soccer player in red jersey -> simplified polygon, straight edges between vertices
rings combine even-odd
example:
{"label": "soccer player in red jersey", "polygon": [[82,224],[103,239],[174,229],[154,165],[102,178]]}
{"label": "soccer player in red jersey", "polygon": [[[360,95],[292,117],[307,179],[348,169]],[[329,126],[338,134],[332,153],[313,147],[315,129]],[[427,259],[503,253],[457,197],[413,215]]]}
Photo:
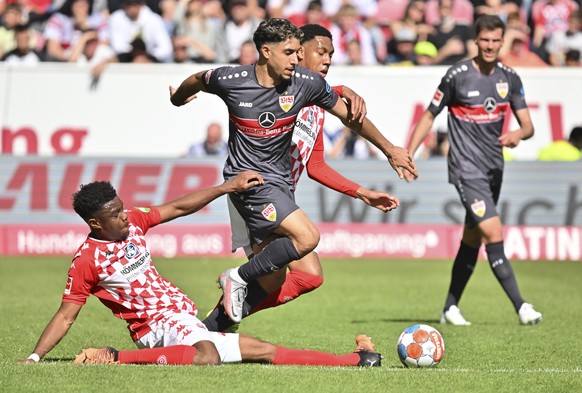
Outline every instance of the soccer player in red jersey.
{"label": "soccer player in red jersey", "polygon": [[319,231],[294,201],[289,148],[297,115],[304,106],[315,104],[335,115],[346,125],[370,141],[384,153],[393,169],[403,178],[402,167],[416,175],[416,168],[408,151],[389,142],[367,118],[359,121],[359,114],[351,114],[349,109],[319,74],[298,65],[303,32],[287,20],[274,18],[261,22],[254,34],[253,39],[259,52],[258,62],[254,65],[218,68],[199,72],[185,79],[177,89],[170,87],[170,99],[174,105],[181,106],[192,101],[201,90],[219,96],[228,107],[230,123],[229,152],[224,169],[225,180],[241,170],[255,170],[263,176],[265,184],[247,192],[230,194],[229,198],[246,223],[254,243],[261,244],[273,234],[280,235],[240,267],[229,269],[220,275],[219,280],[224,296],[223,302],[228,316],[236,323],[242,319],[248,284],[256,279],[286,267],[290,262],[300,259],[314,250],[319,241]]}
{"label": "soccer player in red jersey", "polygon": [[[517,73],[499,61],[499,52],[503,43],[505,25],[498,16],[487,15],[479,18],[475,23],[478,54],[474,59],[462,61],[449,68],[442,80],[429,106],[414,129],[409,145],[410,152],[414,153],[428,134],[437,115],[448,105],[448,130],[450,145],[448,160],[449,182],[455,186],[466,211],[463,236],[452,270],[450,287],[441,318],[441,322],[456,325],[471,325],[461,313],[457,305],[476,264],[480,246],[484,244],[492,271],[513,304],[521,324],[536,324],[542,320],[542,315],[521,297],[514,273],[504,251],[502,223],[496,208],[500,194],[504,167],[503,147],[514,148],[522,141],[533,137],[534,129],[525,99],[523,85]],[[504,121],[510,109],[514,112],[520,128],[502,134]],[[405,172],[406,180],[411,181],[415,176]]]}
{"label": "soccer player in red jersey", "polygon": [[[295,123],[291,145],[291,160],[293,188],[295,188],[305,168],[309,177],[334,190],[359,199],[370,206],[386,211],[396,208],[399,204],[398,199],[388,193],[370,190],[343,177],[326,163],[324,157],[323,129],[326,111],[314,104],[301,109]],[[316,289],[323,284],[323,270],[316,252],[312,251],[302,258],[289,264],[289,274],[284,268],[249,283],[243,311],[243,317],[261,310],[282,305]],[[328,73],[334,51],[331,32],[319,25],[305,25],[300,28],[304,34],[302,39],[299,64],[325,77]],[[233,244],[233,250],[243,248],[249,257],[261,250],[269,241],[264,242],[260,245],[252,244],[246,224],[236,209],[229,202]],[[234,323],[225,313],[224,307],[220,302],[203,321],[210,331],[228,331],[233,329]],[[354,112],[361,114],[361,120],[366,116],[365,101],[345,85],[332,88],[340,95],[346,98]]]}
{"label": "soccer player in red jersey", "polygon": [[73,195],[73,208],[83,218],[90,228],[89,236],[77,250],[70,267],[61,305],[42,333],[31,355],[20,363],[36,363],[53,349],[65,336],[75,321],[88,297],[93,294],[119,318],[126,321],[132,339],[140,350],[117,351],[109,347],[85,350],[76,358],[75,363],[140,363],[212,365],[227,362],[254,362],[280,364],[344,366],[379,366],[381,357],[374,349],[370,339],[365,336],[358,336],[356,353],[337,355],[323,352],[285,348],[245,335],[210,332],[196,316],[198,311],[194,302],[171,282],[159,274],[154,266],[145,235],[151,227],[196,212],[218,197],[231,192],[241,192],[263,184],[263,178],[255,171],[245,171],[218,186],[194,192],[166,204],[125,209],[112,184],[102,181],[85,184]]}

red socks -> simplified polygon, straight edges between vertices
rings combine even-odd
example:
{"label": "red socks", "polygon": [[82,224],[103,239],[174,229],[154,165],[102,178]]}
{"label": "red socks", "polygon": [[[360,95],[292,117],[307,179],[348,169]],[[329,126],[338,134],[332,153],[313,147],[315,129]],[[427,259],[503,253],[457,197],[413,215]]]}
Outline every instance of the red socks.
{"label": "red socks", "polygon": [[276,347],[275,357],[273,361],[273,365],[300,365],[323,366],[357,366],[360,360],[358,353],[353,353],[342,355],[338,355],[329,353],[310,350],[299,350],[291,349],[279,346]]}
{"label": "red socks", "polygon": [[120,364],[136,363],[157,364],[164,365],[168,364],[177,365],[192,365],[196,351],[195,347],[183,345],[178,345],[174,346],[147,349],[131,350],[118,352],[118,360]]}
{"label": "red socks", "polygon": [[257,306],[251,310],[251,314],[264,309],[275,307],[288,302],[302,295],[310,292],[321,286],[324,281],[322,277],[295,270],[291,270],[287,275],[284,283],[282,287],[272,293]]}

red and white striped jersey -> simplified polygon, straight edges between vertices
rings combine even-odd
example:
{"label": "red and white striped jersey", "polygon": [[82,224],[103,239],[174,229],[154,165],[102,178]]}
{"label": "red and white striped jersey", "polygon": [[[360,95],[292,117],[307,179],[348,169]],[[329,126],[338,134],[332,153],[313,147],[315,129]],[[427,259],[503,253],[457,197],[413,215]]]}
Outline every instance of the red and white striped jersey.
{"label": "red and white striped jersey", "polygon": [[323,128],[325,117],[325,110],[317,106],[313,105],[301,109],[296,119],[291,145],[291,154],[292,184],[295,189],[298,182],[305,168],[310,157],[319,134],[323,132]]}
{"label": "red and white striped jersey", "polygon": [[124,241],[103,241],[88,237],[78,250],[74,257],[68,273],[68,279],[62,301],[83,305],[90,294],[94,295],[119,318],[127,321],[129,331],[134,341],[149,332],[151,323],[176,312],[197,315],[197,309],[193,301],[177,287],[159,274],[154,266],[144,235],[150,228],[160,223],[159,211],[153,207],[127,209],[129,224],[129,235]]}

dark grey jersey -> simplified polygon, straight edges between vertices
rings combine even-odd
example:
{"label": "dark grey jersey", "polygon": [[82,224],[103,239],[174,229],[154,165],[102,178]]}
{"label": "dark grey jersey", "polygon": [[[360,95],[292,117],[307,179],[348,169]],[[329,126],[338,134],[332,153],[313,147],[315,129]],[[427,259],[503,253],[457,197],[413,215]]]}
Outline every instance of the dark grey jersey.
{"label": "dark grey jersey", "polygon": [[502,148],[497,138],[502,134],[504,122],[511,109],[516,111],[527,107],[521,80],[515,71],[498,62],[490,75],[483,75],[473,65],[472,60],[461,61],[447,70],[428,108],[435,116],[448,106],[448,131],[450,146],[448,161],[449,167],[449,182],[456,183],[457,179],[472,179],[476,178],[489,179],[496,176],[500,181],[504,164]]}
{"label": "dark grey jersey", "polygon": [[338,96],[319,74],[302,67],[297,66],[290,80],[284,82],[273,88],[265,88],[258,83],[254,64],[249,66],[223,67],[207,71],[203,78],[203,83],[207,92],[215,94],[221,98],[228,107],[230,123],[229,131],[228,154],[224,169],[224,178],[229,179],[244,170],[256,170],[267,180],[292,185],[290,147],[296,117],[302,107],[314,104],[325,109],[332,109],[337,102]]}

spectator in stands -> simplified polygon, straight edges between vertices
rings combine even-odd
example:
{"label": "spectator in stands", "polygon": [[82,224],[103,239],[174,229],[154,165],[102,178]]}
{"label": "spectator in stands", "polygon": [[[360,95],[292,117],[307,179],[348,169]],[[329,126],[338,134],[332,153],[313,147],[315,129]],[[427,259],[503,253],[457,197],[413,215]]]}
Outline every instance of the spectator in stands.
{"label": "spectator in stands", "polygon": [[104,44],[108,41],[108,35],[107,22],[102,14],[92,14],[92,6],[89,0],[67,0],[59,12],[52,15],[49,19],[44,31],[44,36],[46,40],[46,48],[47,56],[50,61],[56,61],[77,62],[79,55],[83,53],[85,45],[90,41],[95,39]]}
{"label": "spectator in stands", "polygon": [[202,0],[178,0],[174,16],[174,20],[176,27],[176,36],[174,39],[174,45],[186,47],[189,60],[196,63],[225,63],[228,59],[228,49],[222,26],[215,23],[206,16],[203,11],[204,4]]}
{"label": "spectator in stands", "polygon": [[565,58],[565,66],[568,67],[582,67],[581,51],[577,50],[570,50],[566,53]]}
{"label": "spectator in stands", "polygon": [[416,65],[422,66],[433,65],[438,51],[436,47],[431,43],[427,41],[419,42],[414,46],[414,51],[416,59]]}
{"label": "spectator in stands", "polygon": [[564,33],[568,31],[568,21],[571,14],[575,11],[579,9],[579,5],[573,0],[535,0],[532,6],[531,15],[533,23],[533,40],[532,44],[538,54],[545,61],[549,62],[548,48],[546,46],[550,38],[555,34],[560,33]]}
{"label": "spectator in stands", "polygon": [[[459,24],[471,25],[473,24],[474,8],[470,0],[452,0],[450,16]],[[428,25],[433,26],[440,23],[439,0],[428,0],[426,3],[425,20]]]}
{"label": "spectator in stands", "polygon": [[[6,53],[16,48],[15,28],[18,25],[27,23],[22,13],[22,9],[20,5],[16,3],[10,3],[5,8],[4,13],[0,13],[1,16],[0,21],[0,58]],[[44,39],[40,33],[33,29],[29,29],[29,34],[31,38],[29,46],[36,51],[40,51],[44,45]]]}
{"label": "spectator in stands", "polygon": [[577,161],[582,159],[582,126],[576,126],[571,131],[568,140],[559,140],[553,142],[539,151],[538,160],[543,161]]}
{"label": "spectator in stands", "polygon": [[222,127],[219,123],[213,122],[208,125],[206,132],[206,139],[200,143],[192,145],[187,152],[188,157],[217,156],[226,156],[228,152],[227,148],[227,144],[223,139]]}
{"label": "spectator in stands", "polygon": [[[116,54],[132,53],[141,48],[141,43],[135,40],[140,40],[145,46],[146,57],[153,59],[157,62],[168,62],[172,60],[173,54],[173,48],[171,39],[166,29],[165,24],[161,16],[155,13],[145,4],[143,0],[123,0],[122,9],[116,11],[109,17],[109,24],[110,44]],[[139,59],[145,59],[141,54]]]}
{"label": "spectator in stands", "polygon": [[412,30],[407,28],[402,28],[396,32],[393,38],[389,43],[386,64],[390,65],[405,66],[412,66],[416,64],[416,55],[414,50],[417,39],[416,33]]}
{"label": "spectator in stands", "polygon": [[258,58],[258,54],[254,43],[252,40],[248,40],[241,45],[239,57],[237,60],[237,65],[248,65],[256,63]]}
{"label": "spectator in stands", "polygon": [[548,65],[535,53],[529,49],[529,36],[525,33],[519,30],[513,29],[507,29],[505,34],[503,46],[499,53],[499,56],[502,63],[510,67],[547,67]]}
{"label": "spectator in stands", "polygon": [[297,26],[303,26],[307,24],[315,24],[320,25],[324,27],[329,30],[331,28],[332,22],[328,18],[323,11],[323,8],[321,0],[313,0],[308,3],[306,11],[303,13],[292,14],[287,18]]}
{"label": "spectator in stands", "polygon": [[34,65],[42,61],[42,56],[30,47],[30,43],[31,35],[29,25],[21,24],[15,27],[14,31],[16,43],[16,48],[6,53],[1,57],[1,61],[12,64]]}
{"label": "spectator in stands", "polygon": [[348,62],[347,64],[355,66],[363,65],[362,60],[362,52],[360,42],[356,39],[352,39],[348,44],[347,50]]}
{"label": "spectator in stands", "polygon": [[260,22],[251,12],[247,4],[247,0],[231,0],[230,5],[230,10],[227,22],[224,27],[227,41],[229,48],[228,62],[235,63],[239,57],[241,47],[244,42],[252,39],[253,34]]}
{"label": "spectator in stands", "polygon": [[401,29],[406,29],[414,31],[419,42],[426,40],[428,36],[433,30],[432,26],[425,23],[425,15],[426,3],[422,0],[411,0],[406,8],[402,19],[393,22],[390,26],[390,34],[389,38],[393,38]]}
{"label": "spectator in stands", "polygon": [[564,66],[565,64],[566,53],[571,50],[577,50],[578,52],[582,52],[582,10],[573,11],[568,20],[568,29],[564,32],[555,32],[550,38],[546,46],[549,56],[550,64],[557,66]]}
{"label": "spectator in stands", "polygon": [[466,58],[473,57],[476,53],[476,47],[474,41],[474,36],[473,29],[467,25],[459,23],[452,15],[452,7],[455,0],[439,0],[438,4],[439,10],[440,22],[434,26],[434,33],[429,35],[428,39],[438,50],[437,55],[434,60],[435,64],[446,65],[452,65]]}
{"label": "spectator in stands", "polygon": [[520,4],[514,0],[473,0],[474,10],[474,19],[482,15],[498,15],[506,24],[508,19],[508,15],[514,13],[520,13]]}
{"label": "spectator in stands", "polygon": [[336,21],[330,29],[335,47],[335,53],[333,57],[333,64],[343,65],[347,64],[349,60],[347,51],[349,42],[356,39],[360,44],[362,56],[362,64],[367,65],[373,65],[377,64],[376,54],[372,37],[370,33],[363,25],[360,21],[360,16],[356,8],[350,4],[346,4],[341,7],[336,16]]}

